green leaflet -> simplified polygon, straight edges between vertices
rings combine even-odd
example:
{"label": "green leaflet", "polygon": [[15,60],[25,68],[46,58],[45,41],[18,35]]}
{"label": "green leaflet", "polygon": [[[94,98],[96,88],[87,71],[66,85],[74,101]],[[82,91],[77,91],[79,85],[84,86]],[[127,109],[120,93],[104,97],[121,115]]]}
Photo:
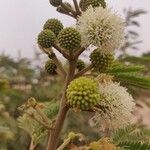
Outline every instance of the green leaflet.
{"label": "green leaflet", "polygon": [[[46,136],[48,134],[48,130],[42,125],[39,122],[35,121],[32,117],[25,113],[17,119],[18,123],[18,126],[26,131],[30,136],[34,142],[36,144],[40,143]],[[44,113],[45,114],[46,114],[48,118],[53,119],[56,115],[58,112],[58,102],[56,101],[50,101],[52,102],[48,102],[44,103],[45,107],[43,111]],[[40,117],[32,107],[32,109],[30,108],[29,112],[33,112],[39,119],[40,120],[41,120]]]}
{"label": "green leaflet", "polygon": [[146,70],[146,68],[144,66],[140,65],[128,65],[130,66],[126,65],[113,65],[112,67],[107,70],[107,73],[113,74],[122,73],[131,73],[140,72]]}
{"label": "green leaflet", "polygon": [[113,134],[112,137],[113,142],[119,147],[120,147],[121,150],[149,150],[150,148],[150,130],[146,129],[143,129],[135,125],[130,125],[126,127],[121,129],[116,130]]}
{"label": "green leaflet", "polygon": [[117,145],[125,150],[150,150],[150,143],[146,142],[147,143],[137,142],[128,141],[124,141],[120,143]]}
{"label": "green leaflet", "polygon": [[127,61],[133,63],[135,63],[138,64],[136,63],[141,64],[146,64],[150,63],[150,57],[148,56],[139,57],[129,56],[131,57],[127,57],[123,59],[123,61]]}
{"label": "green leaflet", "polygon": [[119,143],[123,141],[131,141],[138,142],[136,141],[145,142],[150,142],[150,130],[146,129],[143,129],[139,127],[136,125],[128,125],[127,127],[119,129],[115,131],[114,132],[112,136],[112,138],[115,143]]}
{"label": "green leaflet", "polygon": [[116,73],[111,75],[115,75],[115,80],[122,82],[123,84],[129,86],[133,86],[145,89],[150,89],[150,77],[146,77],[138,76],[138,73],[137,75],[135,74],[131,75],[133,74],[121,73],[116,74],[118,73]]}

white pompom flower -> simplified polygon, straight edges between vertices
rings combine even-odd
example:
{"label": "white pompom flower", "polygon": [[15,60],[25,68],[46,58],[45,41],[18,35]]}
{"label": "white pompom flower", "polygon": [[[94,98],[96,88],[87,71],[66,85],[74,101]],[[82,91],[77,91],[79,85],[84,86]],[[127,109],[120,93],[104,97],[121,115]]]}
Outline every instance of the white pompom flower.
{"label": "white pompom flower", "polygon": [[113,12],[112,11],[112,10],[107,8],[105,9],[101,7],[93,8],[90,6],[86,11],[82,13],[82,14],[78,19],[78,21],[77,28],[81,35],[82,41],[82,45],[85,46],[92,44],[93,45],[100,48],[102,53],[106,54],[110,53],[108,54],[112,53],[121,46],[124,40],[124,27],[125,25],[123,20],[120,16]]}
{"label": "white pompom flower", "polygon": [[120,85],[119,83],[115,82],[109,82],[107,83],[103,83],[99,84],[99,90],[100,94],[103,98],[99,101],[99,109],[101,110],[100,112],[96,112],[95,116],[91,119],[93,120],[95,125],[99,125],[102,127],[108,126],[111,128],[117,128],[122,127],[130,123],[132,116],[132,112],[134,108],[135,104],[133,99],[131,95],[128,93],[126,88],[121,86]]}

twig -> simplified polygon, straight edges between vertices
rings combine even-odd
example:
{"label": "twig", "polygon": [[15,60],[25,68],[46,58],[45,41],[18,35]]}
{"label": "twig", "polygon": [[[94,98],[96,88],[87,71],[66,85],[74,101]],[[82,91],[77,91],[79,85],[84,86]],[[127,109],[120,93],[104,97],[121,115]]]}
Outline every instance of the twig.
{"label": "twig", "polygon": [[67,11],[72,13],[75,18],[77,17],[76,11],[75,11],[69,7],[64,3],[61,3],[61,7],[65,9]]}
{"label": "twig", "polygon": [[62,150],[71,142],[72,138],[70,137],[68,138],[64,141],[64,143],[56,150]]}
{"label": "twig", "polygon": [[[40,48],[43,52],[47,54],[50,59],[53,59],[54,62],[57,67],[62,75],[65,80],[66,74],[66,73],[61,63],[58,59],[55,54],[51,48],[47,49],[45,49],[41,47]],[[60,53],[62,53],[63,52],[59,46],[55,45],[55,46]],[[63,54],[68,56],[66,56],[67,58],[68,59],[69,59],[69,55],[65,54],[67,53]]]}
{"label": "twig", "polygon": [[48,130],[52,130],[52,127],[48,124],[46,124],[40,120],[40,119],[36,117],[32,114],[29,113],[25,111],[23,112],[25,113],[33,119],[42,125]]}
{"label": "twig", "polygon": [[79,72],[75,75],[75,79],[76,78],[82,75],[88,71],[92,69],[93,65],[92,67],[92,64],[90,65]]}
{"label": "twig", "polygon": [[77,18],[73,17],[75,16],[70,13],[71,12],[65,11],[67,12],[60,11],[61,8],[59,6],[56,10],[60,13],[70,16],[75,19]]}
{"label": "twig", "polygon": [[79,6],[77,0],[73,0],[76,11],[78,15],[81,15],[81,10],[80,12]]}
{"label": "twig", "polygon": [[54,44],[53,47],[58,51],[67,59],[69,59],[69,55],[65,52],[63,52],[65,51],[56,44]]}
{"label": "twig", "polygon": [[34,149],[36,145],[35,143],[34,145],[33,138],[31,138],[29,150],[34,150]]}
{"label": "twig", "polygon": [[83,50],[87,49],[85,47],[81,47],[75,54],[76,59],[78,56],[79,58],[79,55],[83,52],[85,51]]}
{"label": "twig", "polygon": [[66,72],[63,67],[61,62],[59,61],[57,57],[53,51],[51,51],[50,55],[49,53],[49,58],[53,59],[54,62],[58,69],[60,73],[63,77],[64,80],[66,77]]}
{"label": "twig", "polygon": [[45,122],[47,123],[45,124],[52,124],[52,122],[41,110],[40,108],[39,110],[38,104],[35,108],[36,111],[40,116],[43,120]]}

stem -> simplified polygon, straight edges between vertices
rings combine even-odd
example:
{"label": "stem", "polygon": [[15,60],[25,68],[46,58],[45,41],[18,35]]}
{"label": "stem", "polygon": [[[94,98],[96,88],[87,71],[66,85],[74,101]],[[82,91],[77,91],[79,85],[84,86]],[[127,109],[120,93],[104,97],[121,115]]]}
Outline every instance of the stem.
{"label": "stem", "polygon": [[52,124],[52,122],[41,110],[37,105],[35,108],[35,109],[37,112],[41,117],[44,122],[48,124]]}
{"label": "stem", "polygon": [[36,146],[33,141],[33,138],[31,138],[31,140],[29,150],[34,150],[35,146]]}
{"label": "stem", "polygon": [[62,150],[69,144],[72,139],[70,136],[69,138],[64,141],[64,143],[56,150]]}
{"label": "stem", "polygon": [[75,11],[71,8],[66,5],[67,4],[61,3],[61,7],[65,9],[67,11],[72,13],[75,18],[77,16],[76,11]]}
{"label": "stem", "polygon": [[66,105],[66,91],[67,87],[71,80],[73,80],[75,71],[76,63],[77,60],[72,60],[70,61],[69,62],[69,69],[66,79],[64,87],[64,88],[63,92],[64,91],[62,96],[59,110],[58,115],[56,121],[56,123],[53,130],[51,132],[51,136],[50,134],[49,140],[47,146],[47,150],[55,150],[57,149],[57,145],[59,140],[59,135],[61,131],[64,121],[66,117],[66,115],[68,111],[68,109]]}
{"label": "stem", "polygon": [[51,52],[50,56],[48,57],[51,58],[52,58],[59,71],[59,72],[63,77],[65,80],[66,74],[66,73],[63,67],[61,62],[59,61],[54,52]]}
{"label": "stem", "polygon": [[67,59],[69,59],[69,55],[65,52],[63,52],[65,51],[56,44],[54,44],[53,47],[58,51]]}
{"label": "stem", "polygon": [[77,2],[77,0],[73,0],[76,11],[78,15],[81,15],[81,10],[80,12],[79,6]]}
{"label": "stem", "polygon": [[75,75],[75,79],[76,78],[82,75],[88,71],[92,69],[93,65],[92,67],[92,64],[90,65],[79,72]]}
{"label": "stem", "polygon": [[29,114],[29,118],[30,117],[39,123],[43,126],[48,130],[52,130],[52,123],[51,125],[48,123],[46,123],[42,121],[37,117],[32,114],[29,113],[25,111],[23,112],[26,113],[28,116]]}
{"label": "stem", "polygon": [[85,51],[83,50],[87,49],[85,47],[81,47],[75,54],[75,57],[79,57],[79,55],[83,52]]}

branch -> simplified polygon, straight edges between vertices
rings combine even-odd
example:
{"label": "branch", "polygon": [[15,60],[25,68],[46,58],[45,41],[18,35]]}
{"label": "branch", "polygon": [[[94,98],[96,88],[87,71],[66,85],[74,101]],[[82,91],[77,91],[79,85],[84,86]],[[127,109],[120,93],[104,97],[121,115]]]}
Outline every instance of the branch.
{"label": "branch", "polygon": [[93,65],[92,64],[90,65],[79,72],[75,75],[75,78],[79,77],[88,71],[92,69]]}
{"label": "branch", "polygon": [[64,143],[56,150],[62,150],[71,142],[72,138],[70,136],[69,138],[64,141]]}
{"label": "branch", "polygon": [[[50,49],[45,49],[41,47],[40,48],[43,52],[47,54],[50,59],[53,59],[54,62],[57,67],[62,75],[65,80],[66,74],[66,73],[61,63],[58,59],[55,54],[50,47]],[[56,45],[55,46],[54,48],[58,48],[57,49],[61,54],[63,52],[61,48]],[[65,54],[67,53],[63,53],[63,55],[65,57],[64,55],[68,55],[66,57],[68,58],[66,59],[69,59],[69,55]]]}
{"label": "branch", "polygon": [[49,58],[53,59],[54,62],[60,72],[61,75],[62,73],[62,75],[65,80],[66,74],[66,72],[63,67],[61,63],[58,59],[53,51],[51,51],[49,55],[48,53]]}
{"label": "branch", "polygon": [[78,15],[81,15],[81,10],[80,12],[79,6],[77,2],[77,0],[73,0],[76,11]]}
{"label": "branch", "polygon": [[69,59],[69,55],[65,52],[63,52],[65,51],[56,44],[54,44],[53,47],[58,51],[67,59]]}
{"label": "branch", "polygon": [[48,123],[52,124],[52,122],[41,110],[38,106],[38,104],[35,108],[36,111],[40,116],[43,120],[45,122],[47,123],[45,124],[50,124]]}
{"label": "branch", "polygon": [[60,106],[57,118],[55,124],[54,130],[51,131],[51,135],[50,136],[47,144],[47,148],[45,149],[50,150],[56,150],[59,139],[59,135],[61,131],[63,125],[68,111],[68,109],[66,105],[66,90],[69,83],[73,80],[75,71],[76,65],[77,60],[73,60],[75,61],[69,61],[69,68],[65,82],[64,88],[63,90],[63,94],[61,100]]}
{"label": "branch", "polygon": [[43,122],[38,118],[36,116],[25,111],[23,112],[25,113],[30,117],[42,125],[48,130],[52,130],[52,127],[50,126],[48,126],[50,125]]}
{"label": "branch", "polygon": [[75,57],[78,58],[81,53],[85,51],[83,50],[87,49],[85,47],[81,47],[75,54]]}
{"label": "branch", "polygon": [[67,11],[72,13],[75,19],[76,17],[77,19],[77,15],[76,11],[75,11],[66,5],[67,4],[61,3],[61,7],[65,9]]}
{"label": "branch", "polygon": [[76,138],[79,138],[83,140],[84,138],[82,134],[78,133],[77,134],[73,132],[70,132],[68,136],[64,141],[62,144],[62,146],[61,144],[57,150],[63,150],[70,142]]}
{"label": "branch", "polygon": [[56,10],[60,13],[70,16],[75,19],[77,18],[73,17],[75,16],[70,13],[66,11],[66,12],[61,11],[61,8],[59,6]]}
{"label": "branch", "polygon": [[36,145],[35,143],[34,145],[33,138],[31,138],[29,150],[34,150],[34,149]]}

